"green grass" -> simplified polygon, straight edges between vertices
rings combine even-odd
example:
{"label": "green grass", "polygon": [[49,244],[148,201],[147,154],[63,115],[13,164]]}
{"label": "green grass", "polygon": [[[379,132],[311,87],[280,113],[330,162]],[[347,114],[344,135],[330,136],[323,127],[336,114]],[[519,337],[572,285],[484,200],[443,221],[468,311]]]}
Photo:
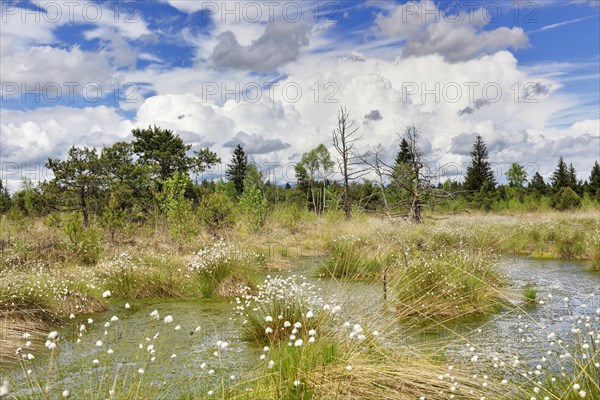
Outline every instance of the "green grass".
{"label": "green grass", "polygon": [[537,298],[537,289],[534,285],[530,284],[527,284],[523,289],[523,298],[525,302],[531,303],[535,303]]}
{"label": "green grass", "polygon": [[329,254],[319,272],[325,276],[337,278],[372,279],[377,279],[381,272],[381,265],[375,258],[376,251],[370,243],[358,236],[354,235],[339,236],[328,245]]}
{"label": "green grass", "polygon": [[408,265],[398,264],[393,268],[395,301],[402,313],[406,316],[425,320],[440,318],[452,318],[472,314],[495,312],[502,301],[497,289],[505,283],[503,277],[495,270],[492,257],[484,254],[473,254],[462,251],[447,250],[437,253],[414,252],[408,256]]}

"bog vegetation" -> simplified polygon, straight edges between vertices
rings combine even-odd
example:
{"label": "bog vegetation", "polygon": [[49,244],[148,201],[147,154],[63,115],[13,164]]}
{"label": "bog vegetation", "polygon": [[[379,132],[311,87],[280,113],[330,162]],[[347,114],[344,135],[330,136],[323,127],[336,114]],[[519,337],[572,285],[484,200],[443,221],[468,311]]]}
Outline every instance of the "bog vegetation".
{"label": "bog vegetation", "polygon": [[[575,169],[561,158],[548,184],[538,172],[528,181],[524,166],[514,163],[506,174],[508,185],[497,185],[482,137],[476,138],[464,182],[441,181],[419,148],[418,128],[411,126],[403,134],[395,161],[384,160],[380,146],[359,154],[360,137],[346,110],[341,108],[332,138],[335,157],[324,144],[303,155],[295,167],[296,185],[269,182],[239,145],[234,151],[224,180],[199,179],[222,160],[208,148],[194,151],[173,132],[156,126],[132,131],[133,142],[120,142],[100,150],[72,147],[64,159],[48,159],[53,179],[37,183],[26,181],[14,194],[0,186],[0,330],[0,366],[14,372],[1,374],[0,398],[150,398],[205,398],[286,399],[377,398],[568,399],[600,397],[600,310],[566,302],[561,331],[527,320],[514,329],[549,349],[537,359],[524,360],[509,352],[492,355],[470,344],[465,360],[458,362],[405,343],[404,338],[425,326],[450,324],[468,316],[491,315],[503,309],[544,304],[533,282],[514,292],[511,280],[496,267],[505,256],[576,259],[586,263],[590,271],[600,271],[600,165],[596,161],[586,182],[577,180]],[[253,367],[232,375],[227,363],[234,349],[226,339],[213,342],[206,363],[187,366],[193,385],[153,380],[151,370],[173,368],[184,355],[162,339],[166,331],[180,331],[189,353],[205,328],[185,327],[185,315],[164,315],[160,308],[149,313],[141,337],[123,337],[130,305],[147,298],[193,298],[199,305],[217,298],[232,299],[232,315],[243,342],[255,349]],[[81,354],[81,373],[90,378],[79,384],[61,378],[60,353],[67,339],[54,329],[70,325],[74,354]],[[322,288],[350,281],[374,288],[379,298],[366,312],[350,293],[326,294]],[[94,314],[107,310],[118,310],[111,319],[94,322]],[[315,268],[298,273],[309,255]],[[121,346],[134,348],[126,357],[118,353]],[[99,324],[105,327],[99,338],[91,328]]]}

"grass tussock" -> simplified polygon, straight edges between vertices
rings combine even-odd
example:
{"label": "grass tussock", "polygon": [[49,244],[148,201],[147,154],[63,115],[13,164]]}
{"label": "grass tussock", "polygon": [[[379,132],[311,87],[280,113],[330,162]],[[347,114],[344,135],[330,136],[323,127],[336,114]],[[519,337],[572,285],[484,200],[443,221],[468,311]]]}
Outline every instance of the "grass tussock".
{"label": "grass tussock", "polygon": [[[427,352],[397,344],[403,333],[433,320],[439,326],[468,314],[490,314],[505,303],[500,291],[506,281],[495,268],[496,256],[506,254],[588,260],[591,270],[600,270],[600,221],[591,214],[477,215],[456,217],[417,226],[404,222],[392,223],[363,216],[342,224],[339,212],[319,216],[299,210],[279,209],[271,213],[262,232],[231,228],[219,232],[224,240],[207,243],[202,232],[177,246],[156,227],[130,227],[128,237],[107,239],[100,230],[80,232],[76,226],[44,224],[31,219],[19,226],[2,221],[2,256],[0,260],[0,328],[9,333],[0,350],[0,357],[13,357],[25,331],[37,335],[67,319],[70,314],[88,314],[104,310],[112,297],[132,299],[143,298],[236,296],[234,317],[239,323],[241,339],[264,347],[253,371],[231,380],[222,357],[229,349],[221,340],[209,348],[215,375],[208,375],[206,389],[192,391],[185,398],[206,398],[210,391],[216,398],[275,399],[382,399],[427,398],[502,399],[542,397],[573,399],[599,397],[598,315],[568,315],[572,336],[559,338],[544,332],[542,340],[552,341],[555,351],[537,366],[522,362],[500,372],[476,360],[450,366],[428,357]],[[326,298],[318,288],[299,275],[284,277],[269,276],[262,285],[255,284],[260,274],[282,267],[295,269],[304,255],[326,255],[321,272],[329,284],[344,283],[346,278],[383,287],[388,299],[368,312],[352,310],[335,298]],[[140,373],[137,367],[116,377],[107,353],[102,356],[104,372],[96,368],[99,391],[86,391],[87,398],[107,397],[115,380],[123,385],[114,398],[144,398],[144,393],[154,390],[149,374],[153,355],[145,342],[160,343],[154,332],[170,327],[165,321],[154,321],[139,342],[145,343],[140,350],[148,370]],[[514,329],[530,336],[532,324]],[[537,294],[526,289],[523,297],[536,299]],[[506,365],[515,360],[507,348]],[[61,396],[53,387],[48,398]]]}
{"label": "grass tussock", "polygon": [[394,281],[393,291],[398,310],[403,316],[416,317],[424,321],[439,318],[452,318],[472,314],[493,312],[499,305],[502,299],[497,290],[505,283],[503,277],[495,269],[493,257],[485,254],[473,254],[462,251],[448,251],[439,253],[432,253],[414,252],[407,257],[408,262],[395,265],[393,269]]}
{"label": "grass tussock", "polygon": [[378,249],[368,241],[357,235],[345,235],[335,238],[328,246],[328,251],[329,255],[320,269],[320,273],[326,276],[337,278],[372,279],[377,278],[381,271],[381,265],[374,255]]}
{"label": "grass tussock", "polygon": [[315,285],[307,282],[305,277],[293,275],[287,278],[277,277],[269,278],[259,285],[256,295],[248,294],[241,298],[236,298],[236,312],[244,320],[243,335],[247,340],[260,344],[288,341],[293,344],[299,340],[308,343],[315,340],[316,333],[323,334],[327,329],[331,329],[331,323],[341,307],[339,305],[327,303],[319,294]]}

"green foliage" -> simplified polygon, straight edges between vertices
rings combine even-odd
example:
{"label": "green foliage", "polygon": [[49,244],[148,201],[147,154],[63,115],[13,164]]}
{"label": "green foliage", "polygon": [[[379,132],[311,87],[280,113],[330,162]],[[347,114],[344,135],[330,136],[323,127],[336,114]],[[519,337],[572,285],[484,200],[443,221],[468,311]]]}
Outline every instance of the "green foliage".
{"label": "green foliage", "polygon": [[532,178],[528,186],[528,189],[538,196],[538,197],[542,195],[547,194],[548,188],[548,187],[543,178],[539,172],[536,172]]}
{"label": "green foliage", "polygon": [[511,187],[521,187],[527,179],[527,175],[524,167],[517,163],[513,163],[509,169],[505,174]]}
{"label": "green foliage", "polygon": [[186,175],[180,172],[176,172],[172,177],[163,182],[163,190],[159,197],[159,201],[161,209],[166,215],[171,235],[178,240],[180,246],[182,246],[182,241],[189,238],[196,233],[196,228],[193,221],[192,204],[192,200],[185,198],[186,188],[192,183]]}
{"label": "green foliage", "polygon": [[600,164],[596,160],[589,176],[588,192],[600,202]]}
{"label": "green foliage", "polygon": [[63,224],[63,219],[62,219],[60,214],[58,213],[49,213],[45,219],[44,224],[49,228],[54,229],[58,229],[62,228]]}
{"label": "green foliage", "polygon": [[300,190],[304,193],[307,202],[312,210],[318,213],[322,213],[325,209],[327,205],[327,180],[335,165],[327,148],[322,143],[308,153],[303,154],[300,161],[295,166],[296,179]]}
{"label": "green foliage", "polygon": [[248,168],[248,160],[247,156],[244,151],[242,146],[239,143],[234,150],[231,164],[228,164],[226,174],[227,177],[234,185],[238,195],[241,195],[244,190],[244,182]]}
{"label": "green foliage", "polygon": [[473,145],[473,149],[471,153],[471,163],[467,170],[467,173],[465,179],[465,188],[474,192],[481,191],[486,191],[493,190],[496,184],[494,176],[494,173],[488,160],[489,157],[488,152],[481,136],[477,136],[475,143]]}
{"label": "green foliage", "polygon": [[271,214],[271,218],[279,225],[289,230],[293,233],[297,231],[303,216],[303,211],[298,205],[294,204],[280,204],[275,208]]}
{"label": "green foliage", "polygon": [[73,214],[68,217],[64,227],[64,232],[68,239],[68,241],[65,248],[81,262],[88,265],[92,265],[97,263],[101,254],[101,244],[100,242],[101,236],[97,230],[93,228],[86,228],[77,214]]}
{"label": "green foliage", "polygon": [[397,155],[395,161],[395,165],[398,166],[406,163],[410,163],[412,159],[412,157],[409,145],[406,139],[407,138],[402,138]]}
{"label": "green foliage", "polygon": [[125,212],[120,208],[115,195],[112,193],[108,205],[104,211],[101,221],[102,225],[107,229],[113,241],[116,233],[124,229],[126,224],[125,217]]}
{"label": "green foliage", "polygon": [[132,143],[134,152],[139,156],[142,163],[148,165],[152,170],[156,172],[158,178],[162,181],[169,179],[177,172],[187,175],[191,171],[200,172],[204,171],[207,166],[212,165],[220,161],[216,154],[206,149],[194,152],[195,156],[188,156],[187,152],[191,149],[191,145],[186,145],[181,138],[170,130],[160,128],[155,125],[144,129],[137,128],[131,131],[134,138]]}
{"label": "green foliage", "polygon": [[530,284],[528,284],[524,286],[523,291],[523,300],[529,303],[535,303],[537,296],[537,289],[534,285]]}
{"label": "green foliage", "polygon": [[204,197],[200,206],[200,213],[202,222],[211,234],[218,235],[221,231],[234,225],[235,223],[235,202],[224,191],[216,191]]}
{"label": "green foliage", "polygon": [[239,202],[241,210],[245,214],[247,223],[252,230],[259,230],[264,224],[266,220],[268,205],[268,203],[261,190],[261,179],[260,174],[254,166],[250,165],[244,180],[244,190],[240,198]]}
{"label": "green foliage", "polygon": [[571,179],[567,165],[561,155],[561,157],[558,159],[558,163],[552,175],[551,182],[552,180],[552,187],[555,193],[561,189],[565,187],[571,187]]}
{"label": "green foliage", "polygon": [[103,165],[109,192],[111,197],[117,205],[123,209],[131,209],[136,204],[148,205],[152,199],[151,189],[155,186],[151,178],[152,166],[146,163],[142,163],[134,161],[134,152],[132,143],[122,142],[117,142],[111,146],[103,149],[100,158],[100,160]]}
{"label": "green foliage", "polygon": [[52,170],[55,176],[53,180],[45,187],[45,191],[50,192],[57,203],[61,205],[65,210],[78,211],[82,213],[84,226],[89,226],[89,215],[91,208],[98,200],[100,191],[103,181],[103,166],[98,157],[95,149],[89,149],[85,147],[82,149],[74,146],[69,149],[67,160],[53,159],[49,158],[46,167]]}
{"label": "green foliage", "polygon": [[7,187],[5,187],[1,179],[0,180],[0,213],[6,213],[10,208],[11,204],[11,200],[9,192]]}
{"label": "green foliage", "polygon": [[557,193],[552,197],[552,207],[560,211],[569,210],[575,209],[581,207],[581,198],[569,187],[561,187]]}

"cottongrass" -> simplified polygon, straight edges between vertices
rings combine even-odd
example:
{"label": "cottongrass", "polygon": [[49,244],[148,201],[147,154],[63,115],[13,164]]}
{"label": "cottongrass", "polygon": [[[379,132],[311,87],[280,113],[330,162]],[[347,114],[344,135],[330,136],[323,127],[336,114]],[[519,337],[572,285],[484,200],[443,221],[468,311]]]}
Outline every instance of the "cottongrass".
{"label": "cottongrass", "polygon": [[494,257],[488,254],[474,253],[463,250],[449,250],[431,253],[417,250],[412,250],[405,261],[398,262],[391,271],[394,278],[394,284],[393,288],[396,302],[404,317],[415,317],[423,321],[434,320],[440,318],[454,318],[471,314],[478,314],[494,312],[503,301],[498,289],[503,286],[505,279],[495,268]]}
{"label": "cottongrass", "polygon": [[[496,399],[535,398],[566,399],[599,398],[600,359],[599,355],[600,325],[600,308],[587,307],[562,299],[551,300],[564,302],[570,312],[558,320],[558,326],[521,318],[514,328],[518,334],[516,343],[537,343],[545,350],[537,356],[519,354],[517,346],[510,349],[485,349],[472,342],[468,344],[464,360],[428,358],[417,346],[395,346],[399,335],[397,315],[382,307],[373,309],[361,322],[346,303],[340,306],[321,295],[319,289],[300,276],[270,277],[246,303],[236,303],[234,313],[241,329],[245,329],[242,321],[251,317],[260,328],[261,351],[256,356],[255,368],[233,374],[229,370],[231,342],[221,339],[209,346],[206,361],[196,365],[196,374],[203,377],[202,386],[183,393],[183,398],[274,399],[288,398],[293,399],[369,398],[386,399]],[[81,321],[76,334],[82,353],[82,373],[90,376],[89,382],[81,385],[67,385],[53,372],[61,369],[57,355],[63,344],[58,331],[47,334],[43,348],[50,360],[44,368],[35,366],[38,359],[32,354],[31,335],[23,335],[18,355],[21,359],[24,380],[10,382],[4,386],[19,398],[57,398],[67,389],[74,398],[147,398],[148,393],[169,397],[166,393],[181,393],[179,380],[157,385],[152,375],[156,368],[164,368],[164,362],[173,362],[186,355],[174,350],[168,341],[161,340],[165,329],[178,331],[175,326],[183,316],[154,311],[148,313],[146,331],[138,339],[126,338],[139,348],[125,360],[111,350],[118,347],[118,332],[127,321],[119,315],[100,321]],[[279,302],[288,305],[295,296],[301,298],[294,314],[279,314],[267,305]],[[89,338],[91,325],[105,326]],[[86,353],[86,342],[98,349],[93,353]],[[186,337],[197,339],[201,330],[197,328],[196,335]]]}
{"label": "cottongrass", "polygon": [[284,341],[309,340],[311,330],[322,332],[328,328],[328,324],[341,309],[340,305],[330,302],[326,302],[320,294],[319,288],[307,281],[306,277],[299,275],[293,275],[287,278],[281,277],[269,277],[257,287],[257,294],[247,294],[240,298],[236,298],[235,312],[242,321],[244,338],[260,343]]}
{"label": "cottongrass", "polygon": [[207,245],[194,255],[187,267],[190,275],[195,278],[199,285],[201,293],[206,297],[217,295],[225,297],[242,294],[245,287],[252,286],[251,277],[255,271],[266,264],[266,259],[263,255],[253,251],[247,251],[239,246],[222,241],[217,242]]}

